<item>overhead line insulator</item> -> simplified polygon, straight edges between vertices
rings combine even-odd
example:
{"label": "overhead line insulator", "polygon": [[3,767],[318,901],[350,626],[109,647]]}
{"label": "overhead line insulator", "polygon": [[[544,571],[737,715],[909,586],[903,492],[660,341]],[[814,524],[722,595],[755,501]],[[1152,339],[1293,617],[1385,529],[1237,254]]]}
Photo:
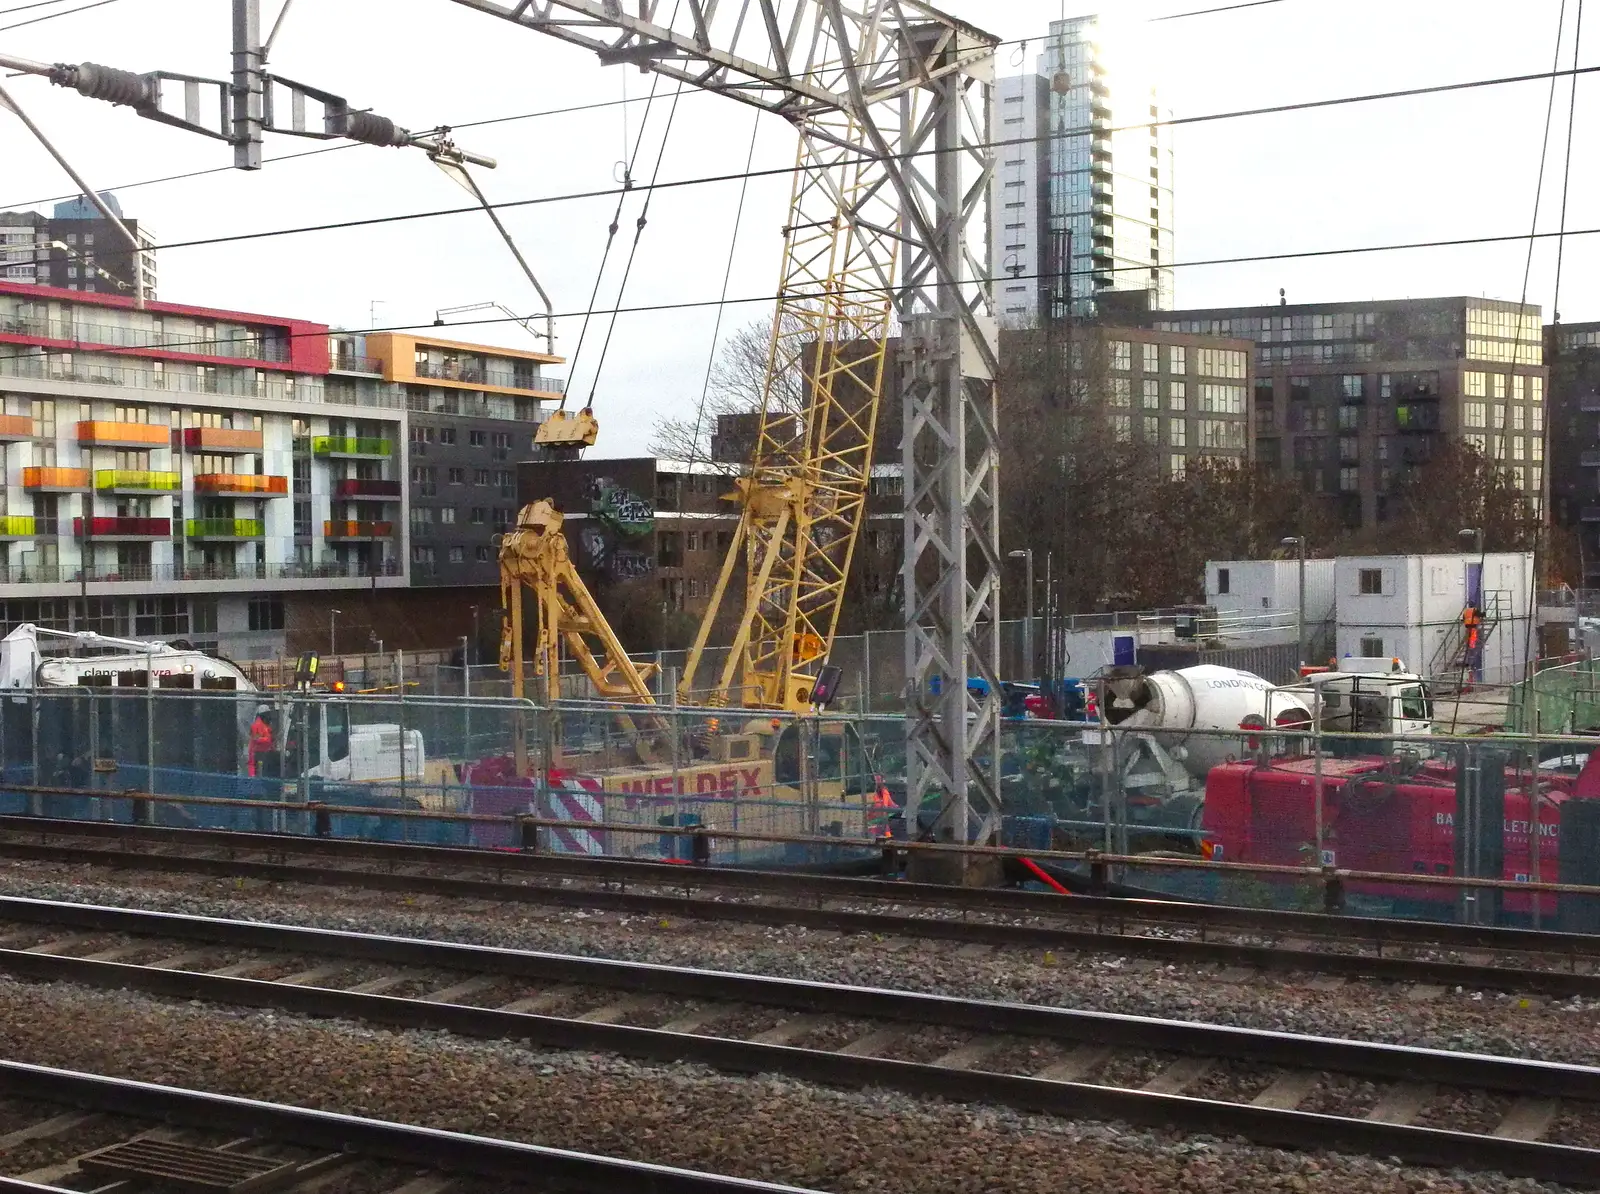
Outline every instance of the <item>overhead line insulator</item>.
{"label": "overhead line insulator", "polygon": [[150,79],[141,74],[99,64],[87,62],[75,65],[61,64],[56,66],[49,77],[54,84],[75,89],[87,97],[125,106],[144,107],[152,103],[154,98]]}
{"label": "overhead line insulator", "polygon": [[342,135],[349,139],[383,147],[404,147],[411,144],[412,136],[409,131],[399,126],[391,119],[369,112],[350,112],[344,117]]}

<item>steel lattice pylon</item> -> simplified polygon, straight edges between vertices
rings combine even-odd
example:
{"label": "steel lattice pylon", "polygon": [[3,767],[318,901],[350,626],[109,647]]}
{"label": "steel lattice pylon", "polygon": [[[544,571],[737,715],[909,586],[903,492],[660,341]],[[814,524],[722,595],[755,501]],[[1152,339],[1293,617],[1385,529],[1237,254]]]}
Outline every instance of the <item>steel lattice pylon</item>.
{"label": "steel lattice pylon", "polygon": [[[874,327],[874,303],[843,288],[880,288],[900,260],[893,305],[901,327],[906,515],[908,818],[930,799],[941,806],[941,829],[956,840],[986,840],[998,824],[999,699],[996,636],[1000,575],[995,408],[996,340],[986,205],[993,165],[989,119],[995,38],[915,0],[451,0],[594,51],[607,63],[628,63],[780,114],[802,134],[799,189],[814,185],[836,211],[850,212],[850,228],[790,229],[784,281],[795,280],[798,309],[820,329],[851,334]],[[804,483],[815,487],[748,534],[758,585],[762,563],[804,579],[766,601],[743,651],[747,675],[779,675],[782,654],[831,637],[842,560],[818,548],[822,527],[859,521],[860,502],[828,498],[827,487],[846,477],[851,494],[862,463],[840,447],[853,430],[849,403],[832,402],[833,410],[801,427],[802,444],[763,432],[763,456],[751,481],[778,468],[794,448],[831,461],[832,481],[814,472]],[[838,379],[852,358],[827,349],[826,334],[803,365],[813,384]],[[777,324],[773,362],[782,367],[804,352]],[[983,696],[969,693],[969,676],[989,681]],[[798,282],[857,279],[805,290]],[[791,525],[803,507],[811,530]]]}

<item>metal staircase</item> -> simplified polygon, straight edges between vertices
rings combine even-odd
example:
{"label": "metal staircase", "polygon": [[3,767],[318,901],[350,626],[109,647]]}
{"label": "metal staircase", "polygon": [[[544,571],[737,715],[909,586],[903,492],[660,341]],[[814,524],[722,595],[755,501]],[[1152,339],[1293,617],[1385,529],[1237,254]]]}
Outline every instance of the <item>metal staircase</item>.
{"label": "metal staircase", "polygon": [[1500,622],[1513,616],[1512,594],[1507,590],[1491,590],[1483,593],[1481,606],[1467,606],[1442,639],[1430,663],[1428,675],[1437,678],[1456,676],[1465,682],[1481,676],[1485,646]]}

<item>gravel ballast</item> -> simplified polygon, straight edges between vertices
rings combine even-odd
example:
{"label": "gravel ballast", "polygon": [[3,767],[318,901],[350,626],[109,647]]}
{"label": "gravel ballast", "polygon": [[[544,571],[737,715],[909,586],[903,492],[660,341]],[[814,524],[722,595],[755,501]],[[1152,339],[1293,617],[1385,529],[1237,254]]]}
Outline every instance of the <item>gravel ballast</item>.
{"label": "gravel ballast", "polygon": [[692,1066],[648,1066],[603,1056],[537,1052],[511,1044],[468,1043],[442,1034],[402,1032],[165,1002],[130,993],[28,985],[0,979],[0,1054],[16,1060],[64,1067],[838,1191],[985,1194],[1075,1189],[1105,1194],[1163,1194],[1167,1191],[1303,1191],[1307,1194],[1557,1192],[1563,1187],[1490,1175],[1449,1174],[1360,1158],[1288,1153],[1235,1142],[1039,1117],[980,1107],[916,1102],[882,1092],[834,1092],[785,1079],[729,1077]]}
{"label": "gravel ballast", "polygon": [[0,869],[0,894],[75,901],[558,952],[1059,1006],[1591,1065],[1600,1060],[1600,1000],[1558,1000],[1458,988],[1419,994],[1402,983],[1356,980],[1330,984],[1323,975],[1267,973],[1232,982],[1220,966],[1185,967],[1105,954],[1006,949],[973,953],[946,943],[736,924],[591,913],[579,910],[425,897],[407,899],[376,892],[181,876],[152,876],[153,883],[105,882],[99,870],[15,862]]}

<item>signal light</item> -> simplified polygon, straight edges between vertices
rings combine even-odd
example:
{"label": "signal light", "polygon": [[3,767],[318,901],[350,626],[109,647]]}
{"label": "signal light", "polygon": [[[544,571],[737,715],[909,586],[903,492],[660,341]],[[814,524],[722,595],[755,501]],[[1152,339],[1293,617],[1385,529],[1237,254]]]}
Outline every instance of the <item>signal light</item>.
{"label": "signal light", "polygon": [[344,680],[337,680],[332,683],[331,688],[331,692],[338,694],[345,693],[346,687]]}

